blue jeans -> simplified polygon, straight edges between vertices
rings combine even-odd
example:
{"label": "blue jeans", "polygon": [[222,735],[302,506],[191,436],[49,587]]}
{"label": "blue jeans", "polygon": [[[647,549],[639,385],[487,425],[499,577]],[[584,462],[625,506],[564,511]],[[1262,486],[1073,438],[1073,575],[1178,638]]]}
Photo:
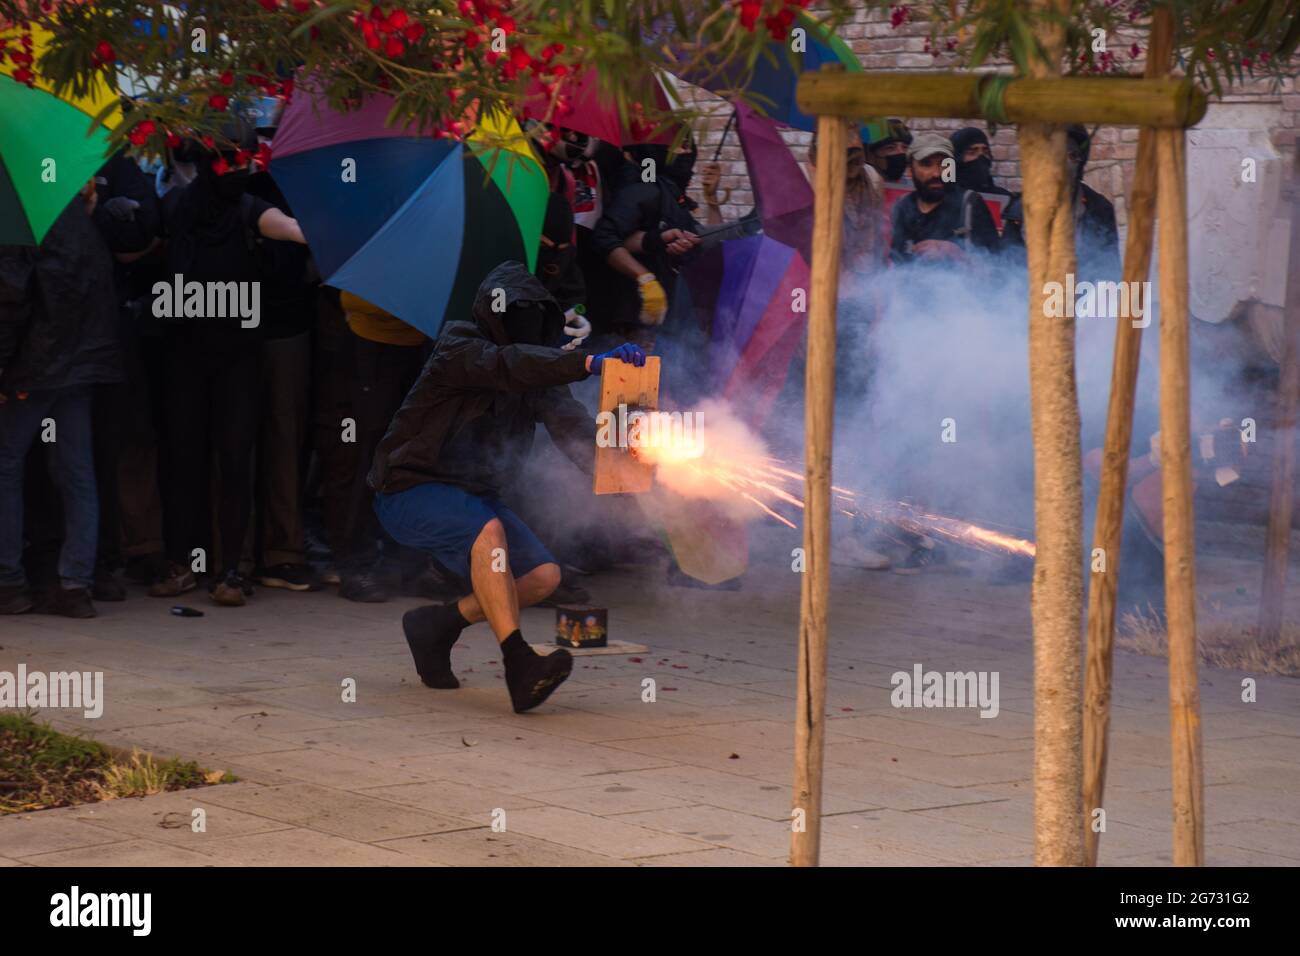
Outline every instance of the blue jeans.
{"label": "blue jeans", "polygon": [[0,406],[0,585],[25,585],[26,579],[22,564],[23,534],[23,476],[25,455],[47,427],[45,419],[53,421],[54,440],[42,446],[48,450],[51,476],[61,494],[65,526],[58,570],[64,587],[89,587],[93,585],[98,529],[98,505],[94,469],[91,422],[91,385],[35,391],[22,401],[9,394],[7,402]]}

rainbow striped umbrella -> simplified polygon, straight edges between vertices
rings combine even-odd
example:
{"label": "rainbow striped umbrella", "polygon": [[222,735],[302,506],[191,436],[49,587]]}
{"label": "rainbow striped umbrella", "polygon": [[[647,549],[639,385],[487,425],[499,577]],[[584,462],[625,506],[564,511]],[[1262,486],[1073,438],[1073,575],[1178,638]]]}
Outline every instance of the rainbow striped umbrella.
{"label": "rainbow striped umbrella", "polygon": [[512,117],[485,118],[464,144],[385,124],[392,102],[388,97],[369,97],[358,109],[341,114],[300,84],[277,129],[270,169],[302,227],[326,285],[351,292],[434,337],[446,316],[467,315],[478,287],[494,266],[513,259],[534,268],[549,191],[547,179],[528,142]]}
{"label": "rainbow striped umbrella", "polygon": [[[108,133],[121,119],[120,109],[112,110],[102,125],[91,132],[92,119],[117,102],[117,93],[100,79],[85,97],[56,96],[50,83],[35,72],[35,62],[29,63],[17,30],[0,33],[6,41],[4,57],[0,58],[0,244],[38,245],[56,218],[108,158]],[[36,61],[47,44],[51,34],[34,27],[30,55]],[[34,72],[31,86],[14,78],[22,69]]]}

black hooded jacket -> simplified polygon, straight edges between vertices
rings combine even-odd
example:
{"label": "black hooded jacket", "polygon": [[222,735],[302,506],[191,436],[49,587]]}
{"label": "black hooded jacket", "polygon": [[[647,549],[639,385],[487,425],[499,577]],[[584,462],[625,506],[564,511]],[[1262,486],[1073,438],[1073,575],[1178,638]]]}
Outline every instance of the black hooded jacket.
{"label": "black hooded jacket", "polygon": [[[591,472],[595,443],[595,418],[571,395],[567,384],[586,379],[585,352],[513,343],[510,330],[520,302],[540,304],[545,312],[542,341],[555,343],[562,338],[563,313],[538,280],[519,262],[505,262],[493,269],[475,295],[472,318],[447,321],[429,358],[378,447],[368,479],[370,487],[380,493],[396,493],[429,481],[457,485],[476,495],[493,498],[504,492],[531,451],[537,422],[544,424],[553,441],[584,471]],[[504,291],[504,312],[493,311],[497,288]]]}
{"label": "black hooded jacket", "polygon": [[0,246],[0,390],[6,393],[122,381],[117,306],[114,291],[114,263],[108,247],[79,196],[73,199],[47,232],[40,246]]}

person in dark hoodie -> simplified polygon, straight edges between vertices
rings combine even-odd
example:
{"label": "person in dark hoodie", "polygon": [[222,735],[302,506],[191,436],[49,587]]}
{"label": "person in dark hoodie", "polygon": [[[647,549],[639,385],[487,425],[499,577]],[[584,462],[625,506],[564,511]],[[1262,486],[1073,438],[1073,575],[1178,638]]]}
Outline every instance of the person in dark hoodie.
{"label": "person in dark hoodie", "polygon": [[377,448],[369,478],[376,513],[387,532],[401,544],[425,551],[464,586],[465,595],[452,604],[424,606],[404,614],[403,628],[421,680],[430,687],[451,689],[460,686],[450,667],[450,649],[466,626],[486,619],[502,647],[507,687],[516,713],[540,705],[569,674],[573,660],[566,650],[538,656],[524,640],[519,628],[519,609],[542,601],[561,581],[558,562],[502,499],[531,449],[537,424],[542,423],[557,446],[584,471],[592,470],[595,430],[593,416],[570,393],[567,386],[599,371],[604,359],[612,357],[643,366],[645,353],[630,343],[598,355],[552,347],[563,340],[563,315],[556,301],[522,263],[505,261],[480,284],[470,318],[446,322],[431,355]]}
{"label": "person in dark hoodie", "polygon": [[[169,317],[165,334],[164,427],[166,458],[163,504],[169,557],[181,566],[190,565],[193,550],[203,547],[213,563],[209,597],[220,606],[242,606],[254,590],[238,570],[252,505],[252,466],[260,413],[260,366],[264,333],[260,312],[261,284],[265,278],[258,244],[264,239],[306,243],[297,221],[247,190],[253,173],[250,150],[257,145],[250,129],[236,123],[224,131],[225,138],[241,148],[205,152],[197,158],[198,174],[190,184],[166,193],[162,209],[166,235],[168,274],[205,285],[210,302],[216,289],[242,289],[255,304],[252,316],[230,315],[229,299],[212,314]],[[213,518],[209,494],[213,458],[220,474],[215,512],[219,542],[210,542]],[[168,293],[156,287],[155,316]],[[196,580],[188,574],[183,590],[195,588]],[[209,543],[220,545],[219,563]]]}
{"label": "person in dark hoodie", "polygon": [[670,155],[666,145],[646,144],[628,146],[624,152],[628,162],[622,169],[612,200],[593,231],[592,243],[608,267],[621,277],[613,286],[618,293],[608,316],[600,315],[615,329],[637,324],[662,325],[676,293],[676,271],[699,242],[699,225],[692,214],[695,204],[686,194],[697,155],[693,140],[687,144]]}
{"label": "person in dark hoodie", "polygon": [[[1088,281],[1119,280],[1122,267],[1119,250],[1117,222],[1113,203],[1083,181],[1090,152],[1091,136],[1082,124],[1073,124],[1067,130],[1067,164],[1073,187],[1075,232],[1076,274],[1079,279]],[[1023,233],[1023,205],[1018,195],[1004,211],[1003,249],[1018,262],[1024,262],[1026,255]]]}
{"label": "person in dark hoodie", "polygon": [[58,562],[59,586],[37,596],[40,610],[80,619],[96,615],[90,592],[94,582],[99,516],[91,426],[92,389],[97,385],[122,381],[112,255],[92,219],[98,201],[92,180],[54,222],[39,247],[0,245],[0,613],[19,613],[34,608],[22,562],[24,460],[40,435],[50,458],[50,476],[61,492],[64,532]]}

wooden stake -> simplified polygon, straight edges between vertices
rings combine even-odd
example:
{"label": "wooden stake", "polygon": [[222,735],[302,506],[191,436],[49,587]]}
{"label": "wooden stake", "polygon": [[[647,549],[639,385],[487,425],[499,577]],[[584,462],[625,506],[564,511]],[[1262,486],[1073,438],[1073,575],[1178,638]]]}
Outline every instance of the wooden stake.
{"label": "wooden stake", "polygon": [[[1083,738],[1084,752],[1084,785],[1085,861],[1088,866],[1096,866],[1100,834],[1093,826],[1093,812],[1103,808],[1111,696],[1114,628],[1122,541],[1122,528],[1142,330],[1121,314],[1117,322],[1103,461],[1094,530],[1093,555],[1100,551],[1104,564],[1101,570],[1094,569],[1090,578]],[[1122,278],[1127,288],[1136,289],[1149,275],[1154,231],[1156,152],[1154,129],[1144,128],[1139,132]],[[1145,74],[1150,79],[1166,71],[1172,47],[1172,15],[1167,7],[1155,7]]]}
{"label": "wooden stake", "polygon": [[1295,456],[1294,430],[1297,422],[1297,402],[1300,395],[1300,150],[1297,150],[1295,166],[1290,186],[1291,196],[1290,270],[1288,276],[1284,318],[1284,345],[1277,402],[1277,419],[1274,429],[1273,476],[1259,620],[1259,640],[1265,644],[1277,645],[1281,643],[1294,490]]}
{"label": "wooden stake", "polygon": [[[1158,78],[1033,76],[1008,81],[1002,99],[1006,121],[1012,124],[1078,122],[1088,124],[1182,129],[1199,123],[1207,108],[1206,94],[1188,79]],[[829,114],[849,118],[880,115],[947,118],[975,118],[984,116],[979,97],[980,84],[990,82],[990,74],[977,73],[870,72],[852,73],[805,72],[797,83],[796,100],[801,110],[810,114]]]}
{"label": "wooden stake", "polygon": [[1201,866],[1204,858],[1203,791],[1195,610],[1195,556],[1189,396],[1189,335],[1185,136],[1182,130],[1160,130],[1156,135],[1160,173],[1158,185],[1160,316],[1160,454],[1162,481],[1166,608],[1168,632],[1175,866]]}
{"label": "wooden stake", "polygon": [[849,127],[842,118],[819,116],[817,134],[819,160],[815,176],[815,198],[805,390],[806,467],[806,505],[804,510],[803,541],[806,570],[802,579],[795,745],[793,827],[790,862],[796,866],[815,866],[819,863],[827,649],[827,624],[830,589],[830,501],[835,373],[836,315],[841,252]]}

